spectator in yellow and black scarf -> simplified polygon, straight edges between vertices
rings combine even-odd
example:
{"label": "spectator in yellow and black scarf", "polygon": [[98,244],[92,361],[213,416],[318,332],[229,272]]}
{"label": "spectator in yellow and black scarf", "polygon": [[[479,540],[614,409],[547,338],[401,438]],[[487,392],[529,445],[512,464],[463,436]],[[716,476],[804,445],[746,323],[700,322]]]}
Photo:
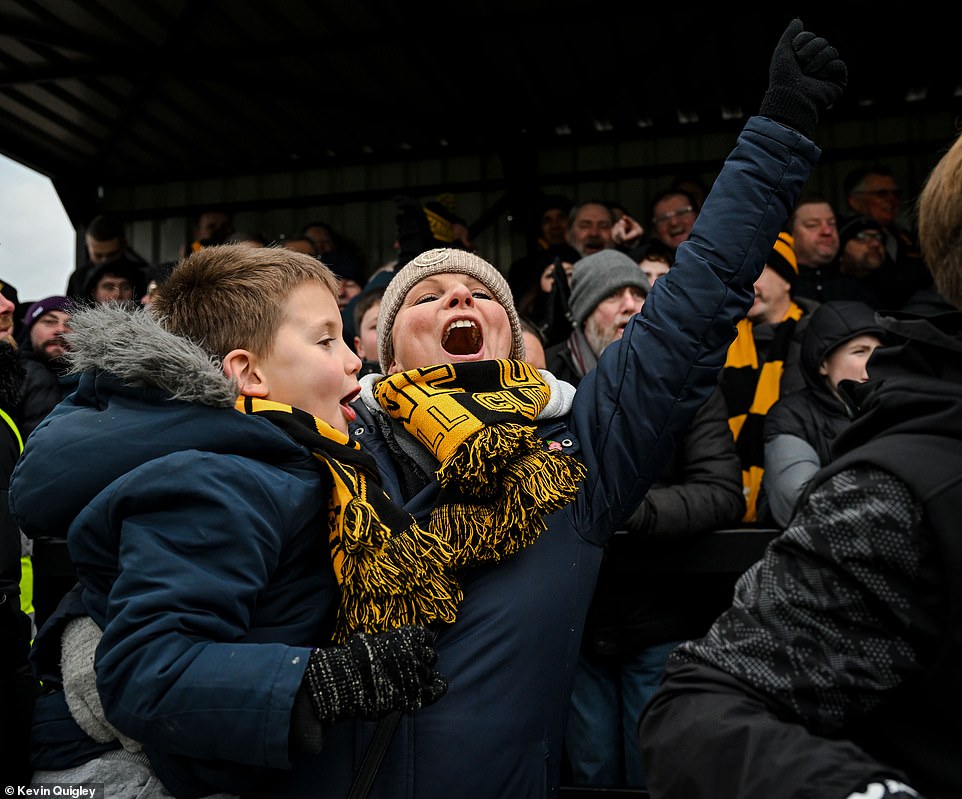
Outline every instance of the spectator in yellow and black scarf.
{"label": "spectator in yellow and black scarf", "polygon": [[818,303],[801,298],[793,299],[792,290],[798,271],[792,236],[783,231],[778,236],[762,273],[754,285],[755,299],[746,317],[738,323],[736,340],[730,346],[721,379],[722,389],[728,406],[729,422],[741,462],[746,503],[745,523],[770,524],[761,493],[764,457],[763,426],[765,415],[779,397],[802,387],[804,383],[798,366],[801,335],[807,323],[807,317]]}

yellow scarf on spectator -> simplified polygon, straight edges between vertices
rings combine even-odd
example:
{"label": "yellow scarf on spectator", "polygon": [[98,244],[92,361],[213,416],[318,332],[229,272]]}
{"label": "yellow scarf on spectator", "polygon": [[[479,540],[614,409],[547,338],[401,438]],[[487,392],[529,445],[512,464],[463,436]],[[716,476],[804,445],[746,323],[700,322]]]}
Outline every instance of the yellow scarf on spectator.
{"label": "yellow scarf on spectator", "polygon": [[752,323],[745,317],[736,326],[736,337],[728,351],[722,377],[722,386],[729,412],[729,423],[742,466],[743,486],[746,502],[745,522],[757,521],[757,508],[764,472],[764,419],[769,409],[779,398],[784,365],[797,321],[803,316],[804,310],[793,301],[782,322],[778,325],[764,361],[760,361],[756,349]]}
{"label": "yellow scarf on spectator", "polygon": [[374,461],[349,438],[321,420],[290,406],[246,397],[238,398],[237,410],[266,417],[312,451],[331,479],[328,540],[333,565],[342,593],[334,639],[342,641],[355,631],[373,632],[405,625],[454,621],[462,595],[455,573],[458,568],[496,562],[533,543],[546,528],[545,516],[571,502],[585,473],[582,463],[558,450],[548,450],[535,433],[533,422],[549,400],[550,390],[535,368],[521,361],[500,360],[417,369],[383,378],[373,392],[381,407],[436,456],[441,490],[425,529],[382,491]]}

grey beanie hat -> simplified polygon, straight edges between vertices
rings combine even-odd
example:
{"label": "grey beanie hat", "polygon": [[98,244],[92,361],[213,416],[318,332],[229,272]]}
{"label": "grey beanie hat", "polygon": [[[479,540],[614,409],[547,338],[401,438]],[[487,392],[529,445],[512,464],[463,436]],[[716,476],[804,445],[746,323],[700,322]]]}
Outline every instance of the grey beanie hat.
{"label": "grey beanie hat", "polygon": [[505,277],[492,265],[478,256],[465,250],[449,248],[438,248],[423,252],[403,266],[388,283],[381,301],[377,324],[377,337],[379,361],[382,370],[385,374],[394,360],[394,349],[392,333],[396,315],[410,289],[419,282],[434,275],[448,273],[467,275],[476,279],[488,289],[494,298],[506,311],[511,326],[512,346],[509,358],[522,360],[525,355],[524,341],[521,324],[514,302],[513,296]]}
{"label": "grey beanie hat", "polygon": [[605,249],[578,260],[573,266],[569,307],[573,322],[580,327],[584,321],[604,299],[620,289],[628,287],[637,287],[647,296],[651,287],[648,279],[638,263],[621,251],[613,249]]}

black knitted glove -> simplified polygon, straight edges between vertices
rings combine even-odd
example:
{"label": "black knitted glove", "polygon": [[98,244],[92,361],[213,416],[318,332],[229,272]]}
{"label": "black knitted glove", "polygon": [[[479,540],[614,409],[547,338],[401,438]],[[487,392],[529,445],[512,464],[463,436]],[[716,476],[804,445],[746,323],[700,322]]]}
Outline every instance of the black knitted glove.
{"label": "black knitted glove", "polygon": [[823,38],[803,29],[803,22],[797,18],[789,24],[775,48],[770,65],[769,86],[761,102],[760,114],[793,128],[809,138],[813,137],[820,111],[828,108],[839,99],[847,83],[847,68],[835,49]]}
{"label": "black knitted glove", "polygon": [[428,633],[424,628],[409,626],[377,634],[356,633],[342,646],[313,650],[309,658],[304,680],[316,715],[322,722],[329,723],[348,717],[378,718],[392,711],[414,711],[439,699],[447,690],[447,683],[433,668],[438,656],[428,640]]}

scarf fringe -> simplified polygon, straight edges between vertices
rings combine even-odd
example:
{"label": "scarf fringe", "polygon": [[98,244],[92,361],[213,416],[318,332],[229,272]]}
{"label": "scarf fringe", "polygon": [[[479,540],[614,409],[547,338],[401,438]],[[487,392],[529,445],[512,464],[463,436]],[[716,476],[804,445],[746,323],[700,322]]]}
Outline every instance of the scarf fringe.
{"label": "scarf fringe", "polygon": [[461,494],[457,501],[442,501],[432,512],[430,526],[432,530],[449,530],[449,538],[454,548],[454,563],[456,567],[497,561],[514,554],[535,541],[547,527],[544,517],[572,501],[585,474],[584,464],[563,453],[545,451],[542,443],[528,425],[502,424],[483,429],[462,444],[437,472],[443,488],[454,487]]}
{"label": "scarf fringe", "polygon": [[531,447],[535,440],[530,427],[513,423],[506,423],[483,428],[462,443],[440,467],[436,475],[444,486],[455,480],[465,480],[465,491],[478,496],[485,496],[498,487],[501,477],[501,473],[513,455],[522,450]]}
{"label": "scarf fringe", "polygon": [[364,526],[343,529],[341,537],[344,555],[341,567],[341,599],[334,639],[343,643],[353,632],[362,631],[371,633],[410,624],[453,623],[463,594],[453,572],[453,549],[444,538],[426,531],[414,524],[401,533],[393,535],[382,525],[373,523],[376,518],[367,505],[368,512],[350,514],[351,521],[363,521]]}

